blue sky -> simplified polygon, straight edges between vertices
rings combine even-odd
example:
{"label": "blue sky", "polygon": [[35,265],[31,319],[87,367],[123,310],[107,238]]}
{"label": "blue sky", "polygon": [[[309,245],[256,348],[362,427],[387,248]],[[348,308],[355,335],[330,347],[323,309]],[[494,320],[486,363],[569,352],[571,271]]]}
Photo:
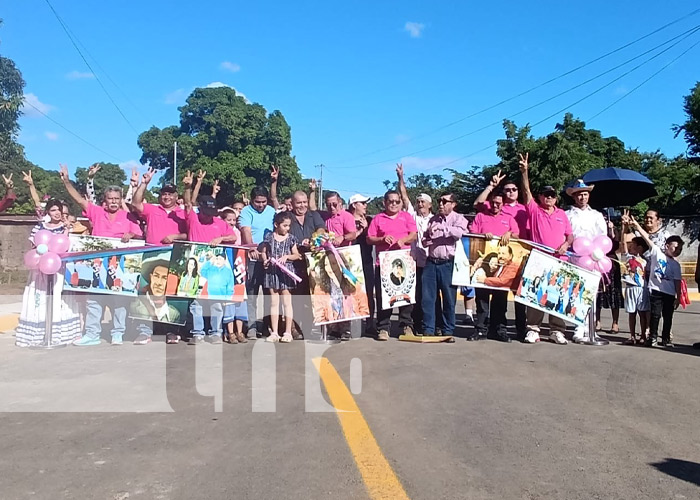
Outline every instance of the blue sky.
{"label": "blue sky", "polygon": [[[268,110],[281,109],[292,129],[293,151],[303,175],[318,177],[317,164],[325,163],[324,184],[346,195],[358,192],[374,195],[383,193],[382,181],[394,177],[394,163],[402,161],[408,173],[440,173],[445,165],[459,169],[496,162],[495,141],[504,136],[500,125],[474,131],[515,114],[622,63],[700,24],[700,12],[618,53],[501,106],[437,131],[443,126],[521,92],[648,33],[700,7],[695,0],[661,2],[646,0],[568,2],[398,1],[368,2],[275,1],[239,2],[214,0],[198,3],[164,0],[105,2],[78,0],[50,0],[53,6],[89,54],[88,61],[130,123],[120,116],[67,37],[45,0],[24,0],[3,5],[0,53],[15,60],[26,81],[25,95],[49,116],[101,150],[94,149],[26,106],[20,138],[30,161],[54,170],[61,161],[72,168],[100,161],[115,161],[128,168],[141,157],[136,136],[153,125],[163,127],[178,123],[178,110],[193,87],[214,84],[228,84]],[[515,117],[516,124],[535,123],[564,107],[586,121],[618,98],[628,96],[588,124],[606,135],[617,135],[628,146],[675,155],[686,150],[682,138],[674,139],[670,126],[683,121],[682,98],[699,79],[700,44],[632,94],[635,87],[700,39],[699,31],[666,52],[575,106],[569,105],[623,74],[670,44],[573,91]],[[535,127],[534,135],[550,133],[563,112]]]}

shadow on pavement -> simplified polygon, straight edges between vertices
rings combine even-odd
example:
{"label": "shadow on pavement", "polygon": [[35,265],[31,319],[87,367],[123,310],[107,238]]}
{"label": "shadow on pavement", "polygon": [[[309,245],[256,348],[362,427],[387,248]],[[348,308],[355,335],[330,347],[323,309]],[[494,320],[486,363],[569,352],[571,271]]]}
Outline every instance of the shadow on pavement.
{"label": "shadow on pavement", "polygon": [[649,464],[658,470],[666,474],[693,484],[700,486],[700,464],[688,461],[676,459],[667,458],[662,462]]}

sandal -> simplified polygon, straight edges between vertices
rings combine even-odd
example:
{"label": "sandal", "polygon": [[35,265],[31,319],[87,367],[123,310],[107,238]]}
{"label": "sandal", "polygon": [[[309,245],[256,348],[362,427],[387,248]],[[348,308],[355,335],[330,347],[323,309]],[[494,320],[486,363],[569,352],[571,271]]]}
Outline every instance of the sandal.
{"label": "sandal", "polygon": [[276,343],[280,341],[281,339],[277,332],[273,332],[265,339],[266,341],[267,342]]}
{"label": "sandal", "polygon": [[293,341],[293,337],[291,333],[289,332],[285,332],[279,341],[283,343],[289,343]]}
{"label": "sandal", "polygon": [[625,341],[624,340],[624,345],[635,345],[639,342],[638,341],[635,336],[632,336]]}
{"label": "sandal", "polygon": [[246,337],[242,332],[239,332],[235,334],[236,340],[237,338],[238,343],[247,343],[248,341]]}
{"label": "sandal", "polygon": [[168,333],[166,336],[166,344],[178,344],[181,339],[182,338],[178,335],[174,333]]}
{"label": "sandal", "polygon": [[616,326],[612,326],[609,332],[611,334],[618,334],[619,332],[619,326],[615,327]]}

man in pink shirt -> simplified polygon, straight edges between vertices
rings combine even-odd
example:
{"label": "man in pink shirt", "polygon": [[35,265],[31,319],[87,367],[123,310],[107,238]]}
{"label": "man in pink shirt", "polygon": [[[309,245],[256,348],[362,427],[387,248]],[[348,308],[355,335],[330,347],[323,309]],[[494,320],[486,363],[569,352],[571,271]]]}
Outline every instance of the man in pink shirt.
{"label": "man in pink shirt", "polygon": [[325,221],[327,230],[335,234],[335,247],[350,246],[357,236],[357,230],[354,216],[344,209],[340,195],[334,191],[328,191],[325,195],[326,212],[320,212]]}
{"label": "man in pink shirt", "polygon": [[[490,193],[494,192],[498,187],[502,185],[501,190],[503,194],[503,202],[502,213],[512,216],[515,220],[518,226],[519,239],[530,239],[528,220],[528,214],[526,206],[518,201],[519,191],[517,184],[513,181],[508,180],[503,183],[506,176],[499,171],[492,178],[489,184],[476,199],[473,206],[480,212],[488,212],[490,204],[487,199]],[[514,302],[515,315],[516,337],[519,341],[524,341],[527,331],[526,327],[527,321],[527,307],[523,304]]]}
{"label": "man in pink shirt", "polygon": [[[556,255],[563,257],[573,242],[573,232],[568,218],[565,212],[556,206],[557,196],[555,189],[551,186],[546,186],[539,191],[537,203],[533,198],[529,182],[528,165],[529,153],[524,156],[521,153],[519,164],[522,180],[523,199],[527,208],[531,240],[554,249]],[[527,315],[527,331],[525,343],[534,343],[539,342],[540,326],[544,317],[544,312],[529,307]],[[568,344],[564,334],[567,325],[562,319],[549,314],[550,339],[559,344]]]}
{"label": "man in pink shirt", "polygon": [[[487,337],[487,331],[486,320],[489,319],[488,336],[503,342],[510,342],[507,332],[507,291],[486,289],[476,287],[476,296],[477,314],[475,331],[467,340],[479,340]],[[514,218],[502,212],[503,196],[500,192],[491,192],[488,197],[488,212],[478,213],[470,228],[470,233],[483,234],[488,241],[495,237],[500,237],[500,249],[510,250],[508,246],[511,237],[518,237],[518,227]],[[507,264],[506,252],[499,251],[499,266],[494,275],[498,276],[503,273]],[[512,250],[509,258],[512,262]]]}
{"label": "man in pink shirt", "polygon": [[452,285],[452,279],[454,259],[456,244],[468,230],[468,222],[462,215],[454,211],[456,200],[453,193],[445,192],[438,199],[438,213],[431,218],[423,236],[423,246],[427,248],[428,256],[423,273],[422,292],[423,322],[423,335],[435,335],[435,306],[438,296],[438,289],[442,302],[441,309],[445,335],[453,335],[455,326],[455,309],[457,288]]}
{"label": "man in pink shirt", "polygon": [[[122,209],[122,189],[117,186],[111,186],[105,189],[103,202],[103,206],[95,205],[83,197],[71,183],[67,167],[60,164],[60,175],[67,192],[81,208],[92,224],[92,235],[97,236],[119,238],[125,243],[135,236],[142,237],[142,232],[133,215]],[[79,346],[92,346],[101,344],[101,323],[105,305],[109,305],[113,318],[113,327],[111,333],[111,345],[121,345],[126,327],[127,310],[130,300],[116,295],[102,295],[99,300],[87,299],[86,304],[85,333],[81,338],[73,343]],[[146,339],[139,335],[134,343],[140,345],[150,342],[150,337]]]}
{"label": "man in pink shirt", "polygon": [[[378,331],[377,340],[386,342],[389,338],[390,320],[393,308],[384,310],[382,305],[381,280],[379,264],[381,252],[392,250],[407,249],[416,238],[417,234],[417,228],[416,223],[412,216],[405,211],[401,211],[401,195],[396,191],[391,190],[385,193],[384,198],[385,210],[374,217],[368,227],[366,240],[371,245],[376,245],[376,256],[375,276],[377,308],[377,327]],[[413,321],[412,317],[413,303],[399,307],[399,315],[400,325],[404,334],[413,334]]]}
{"label": "man in pink shirt", "polygon": [[[197,187],[192,191],[193,175],[189,170],[183,178],[183,182],[185,186],[184,196],[188,241],[200,243],[206,243],[212,246],[228,243],[232,244],[236,242],[237,237],[230,226],[218,216],[218,211],[215,198],[209,195],[198,196],[199,189],[207,172],[199,170]],[[221,344],[223,315],[223,302],[209,299],[210,329],[207,336],[204,331],[203,309],[202,300],[194,299],[188,308],[192,315],[193,323],[192,336],[189,343],[195,345],[202,343],[206,339],[213,344]],[[193,203],[196,199],[199,207],[199,214],[193,210]],[[223,254],[220,254],[219,263],[223,263]]]}
{"label": "man in pink shirt", "polygon": [[140,214],[146,222],[146,243],[154,245],[170,245],[176,240],[185,240],[187,236],[187,229],[185,221],[185,212],[177,204],[178,195],[177,188],[171,184],[166,184],[161,188],[157,205],[144,202],[144,195],[148,185],[154,174],[154,169],[150,168],[142,175],[142,182],[133,194],[132,206],[136,213]]}

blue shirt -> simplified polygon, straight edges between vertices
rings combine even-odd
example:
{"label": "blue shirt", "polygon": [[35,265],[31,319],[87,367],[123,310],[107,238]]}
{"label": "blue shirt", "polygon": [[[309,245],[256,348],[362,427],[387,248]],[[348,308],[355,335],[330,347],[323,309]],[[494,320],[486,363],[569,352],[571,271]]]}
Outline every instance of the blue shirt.
{"label": "blue shirt", "polygon": [[207,279],[207,289],[209,297],[216,297],[221,299],[233,297],[234,283],[233,271],[227,262],[222,268],[217,267],[210,262],[206,262],[202,267],[200,273],[203,277]]}
{"label": "blue shirt", "polygon": [[253,243],[258,244],[262,242],[266,233],[273,230],[273,223],[276,212],[277,211],[268,204],[262,212],[257,211],[251,206],[249,205],[244,207],[240,215],[240,227],[250,227],[251,229]]}

